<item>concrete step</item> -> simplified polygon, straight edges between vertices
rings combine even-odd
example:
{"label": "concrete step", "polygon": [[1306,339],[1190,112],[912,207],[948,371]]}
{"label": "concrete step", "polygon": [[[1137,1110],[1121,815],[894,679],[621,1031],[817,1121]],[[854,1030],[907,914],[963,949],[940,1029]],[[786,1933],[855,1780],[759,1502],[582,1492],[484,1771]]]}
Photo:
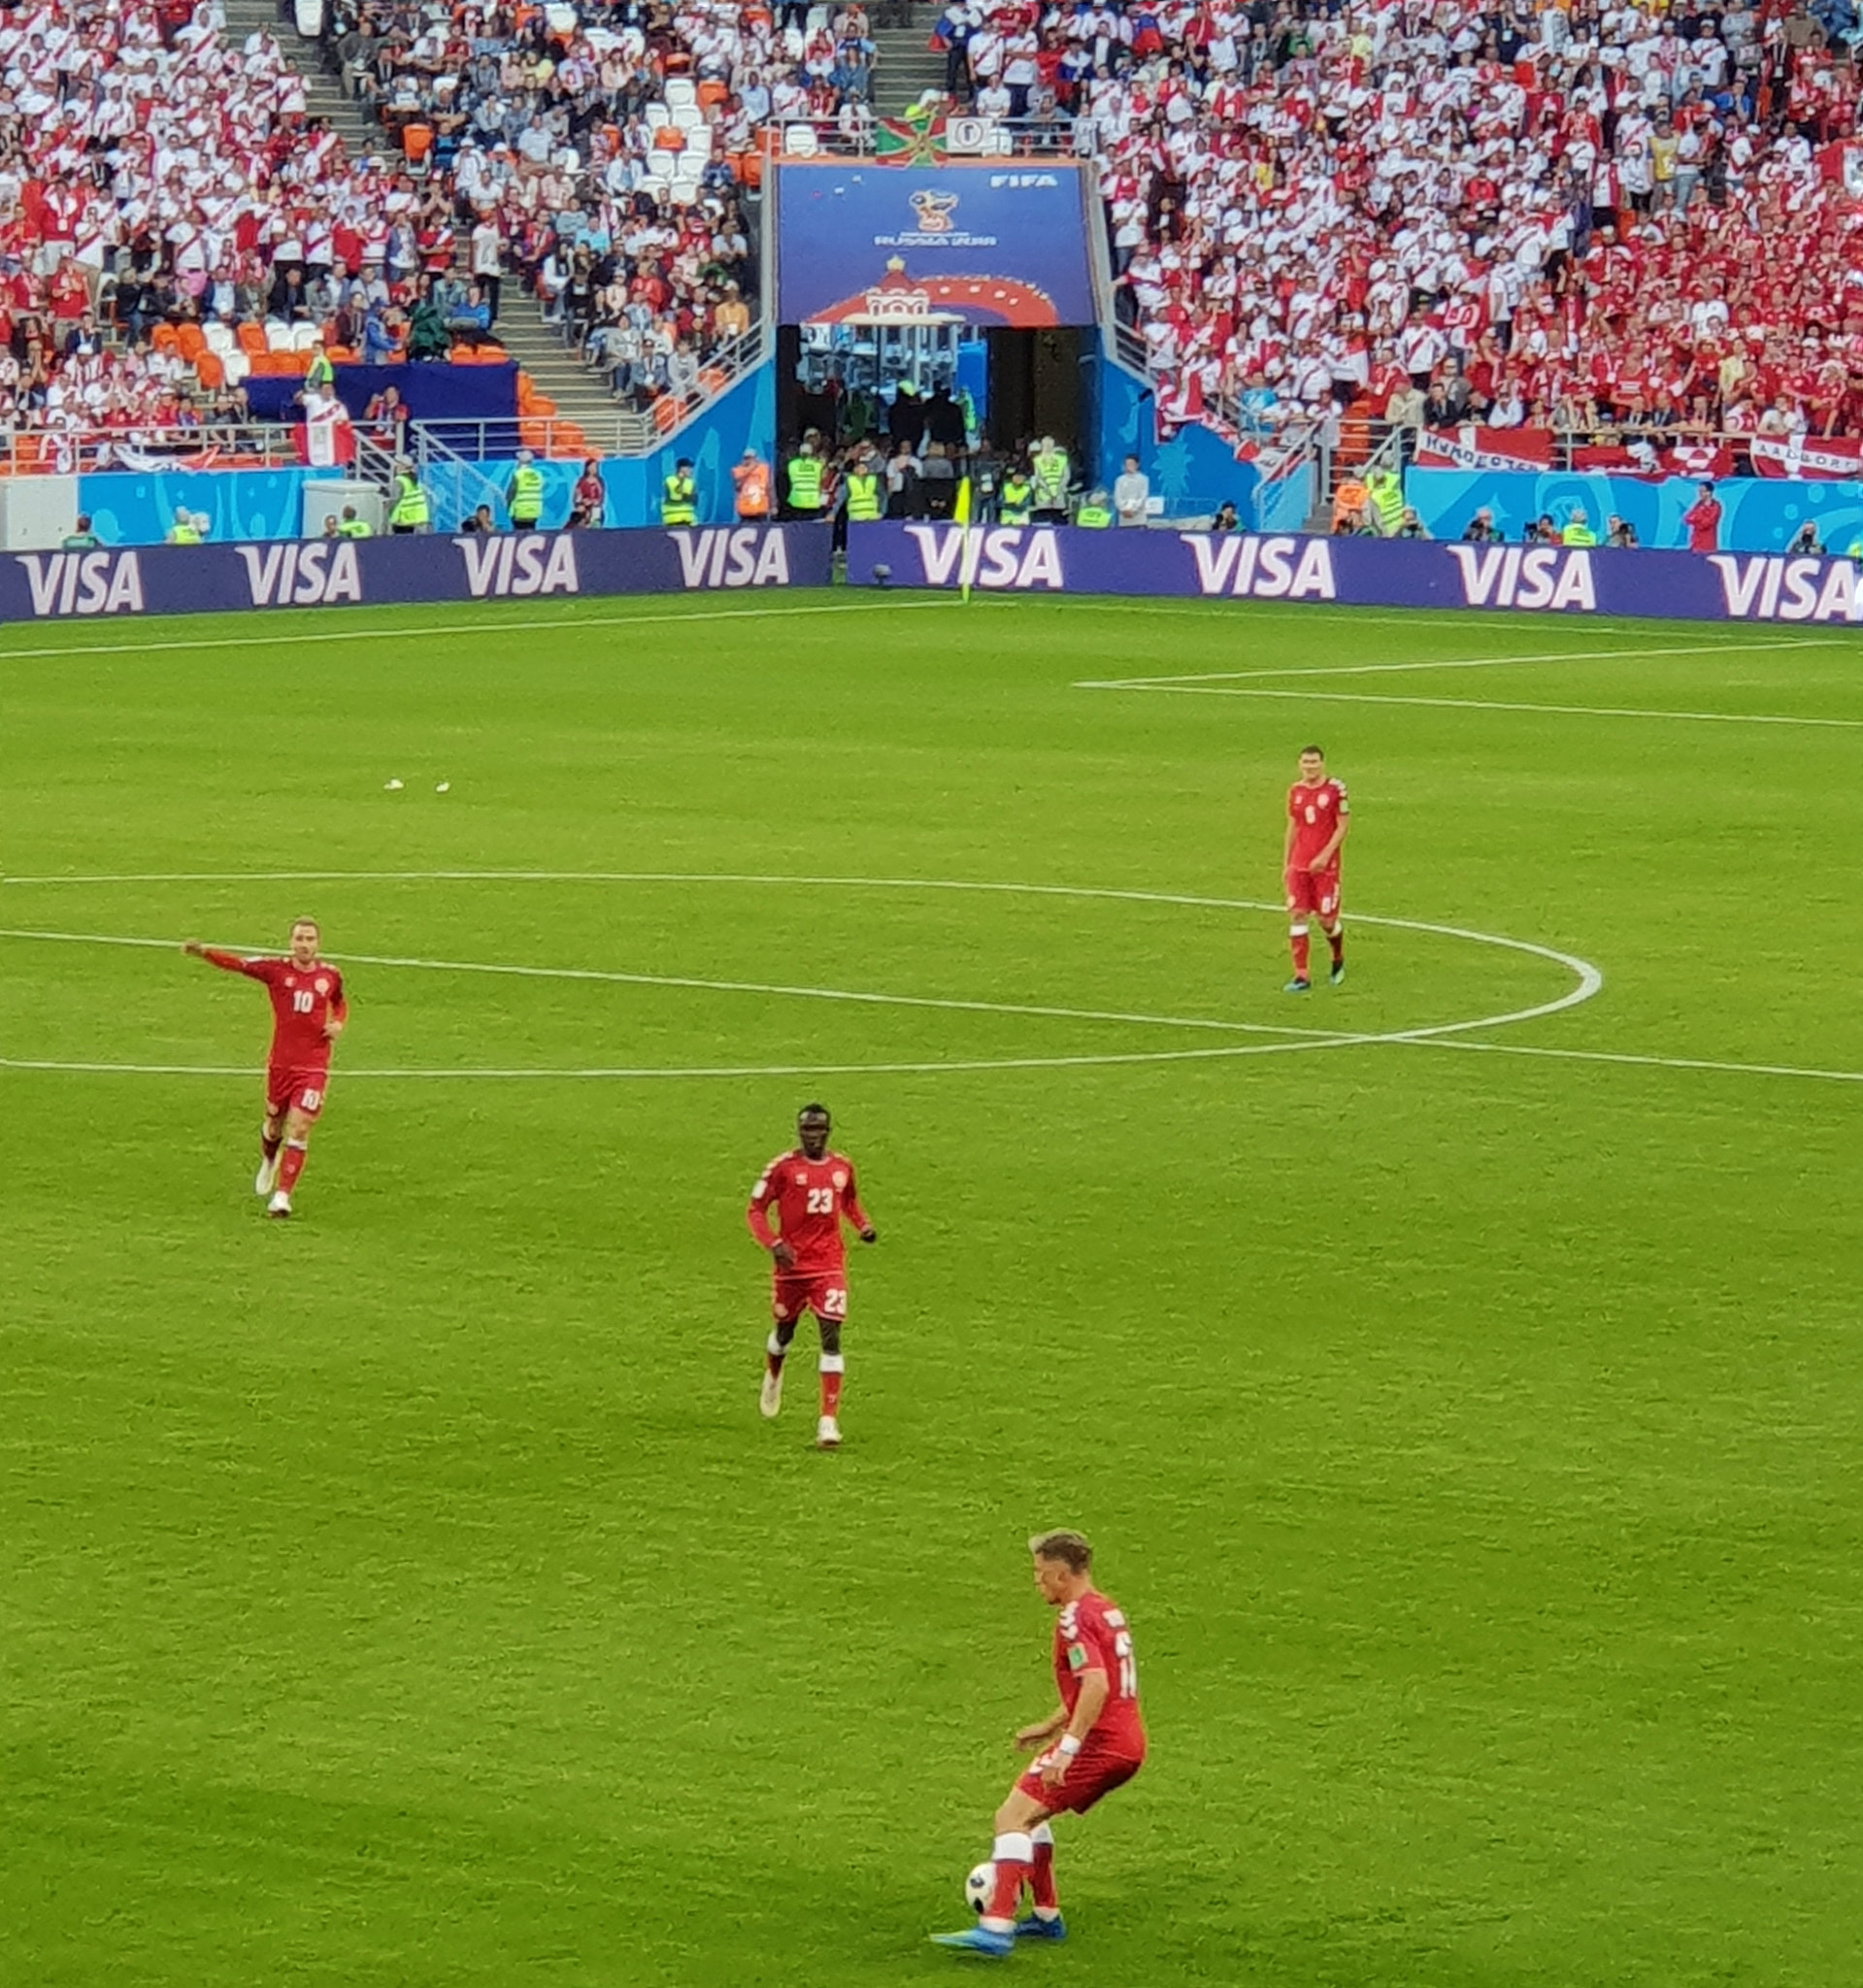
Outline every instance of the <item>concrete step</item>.
{"label": "concrete step", "polygon": [[[545,324],[534,297],[509,279],[505,284],[497,335],[515,361],[528,374],[538,391],[555,402],[560,417],[585,426],[596,447],[606,449],[616,427],[618,409],[600,379],[577,362],[553,330]],[[238,44],[262,27],[275,33],[288,59],[306,79],[310,113],[327,118],[352,155],[391,155],[395,149],[389,135],[371,117],[365,106],[346,93],[335,74],[321,65],[321,46],[302,41],[279,17],[275,0],[224,0],[228,37]]]}
{"label": "concrete step", "polygon": [[876,110],[882,116],[897,116],[919,100],[926,90],[943,92],[946,75],[946,57],[929,50],[927,44],[941,10],[934,0],[910,0],[910,25],[877,27],[873,32],[876,48]]}

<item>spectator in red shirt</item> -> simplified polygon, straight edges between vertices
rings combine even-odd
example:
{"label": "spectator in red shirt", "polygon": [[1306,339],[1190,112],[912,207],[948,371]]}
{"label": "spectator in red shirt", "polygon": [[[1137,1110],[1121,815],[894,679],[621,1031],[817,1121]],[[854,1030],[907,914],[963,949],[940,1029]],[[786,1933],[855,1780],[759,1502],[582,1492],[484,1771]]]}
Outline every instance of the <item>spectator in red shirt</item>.
{"label": "spectator in red shirt", "polygon": [[1697,498],[1684,514],[1682,521],[1688,533],[1688,549],[1697,552],[1712,552],[1717,549],[1722,508],[1714,493],[1714,483],[1705,480],[1699,487]]}

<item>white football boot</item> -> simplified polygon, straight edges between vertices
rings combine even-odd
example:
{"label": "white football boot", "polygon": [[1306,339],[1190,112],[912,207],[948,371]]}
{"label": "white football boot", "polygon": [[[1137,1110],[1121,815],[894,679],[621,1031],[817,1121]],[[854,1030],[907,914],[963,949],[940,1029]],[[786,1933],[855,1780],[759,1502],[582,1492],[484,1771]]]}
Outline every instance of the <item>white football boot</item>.
{"label": "white football boot", "polygon": [[766,1365],[761,1386],[759,1404],[760,1414],[766,1419],[775,1418],[780,1412],[782,1391],[782,1376],[781,1372],[771,1373]]}
{"label": "white football boot", "polygon": [[270,1159],[262,1159],[254,1178],[253,1191],[257,1197],[266,1197],[272,1193],[276,1185],[280,1163],[280,1154],[275,1153]]}
{"label": "white football boot", "polygon": [[816,1441],[816,1448],[825,1450],[838,1448],[842,1441],[837,1419],[824,1415],[818,1418]]}
{"label": "white football boot", "polygon": [[293,1213],[290,1196],[282,1190],[273,1192],[267,1206],[266,1213],[269,1218],[287,1218]]}

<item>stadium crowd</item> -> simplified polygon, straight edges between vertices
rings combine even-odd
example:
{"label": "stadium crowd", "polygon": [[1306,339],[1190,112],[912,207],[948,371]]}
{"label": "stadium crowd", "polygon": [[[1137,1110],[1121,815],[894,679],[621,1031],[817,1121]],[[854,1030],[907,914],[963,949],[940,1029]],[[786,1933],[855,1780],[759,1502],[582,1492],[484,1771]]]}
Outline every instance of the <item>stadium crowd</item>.
{"label": "stadium crowd", "polygon": [[216,0],[40,0],[0,13],[0,431],[170,427],[245,414],[241,382],[252,370],[304,370],[316,345],[366,362],[441,359],[492,338],[507,280],[516,274],[619,392],[643,401],[692,385],[703,355],[749,329],[754,262],[738,195],[757,179],[759,124],[794,111],[870,118],[872,42],[859,5],[803,15],[696,0],[674,15],[656,5],[442,7],[400,0],[340,5],[330,23],[346,79],[383,126],[379,154],[356,158],[308,107],[304,80],[268,30],[232,42]]}
{"label": "stadium crowd", "polygon": [[1167,409],[1182,419],[1221,406],[1245,428],[1269,428],[1351,404],[1397,420],[1835,434],[1863,430],[1863,252],[1843,143],[1855,128],[1859,26],[1852,0],[1677,0],[1671,8],[1584,0],[1083,0],[1065,8],[1022,0],[951,0],[941,21],[953,93],[981,111],[1082,119],[1102,166],[1116,276]]}

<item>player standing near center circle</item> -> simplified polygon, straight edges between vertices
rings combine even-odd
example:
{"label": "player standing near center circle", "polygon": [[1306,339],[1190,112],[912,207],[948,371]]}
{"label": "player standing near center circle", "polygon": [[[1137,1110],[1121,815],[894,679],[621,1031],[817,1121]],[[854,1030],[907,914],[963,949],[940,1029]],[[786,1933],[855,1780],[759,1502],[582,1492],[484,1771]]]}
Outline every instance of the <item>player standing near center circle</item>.
{"label": "player standing near center circle", "polygon": [[[1056,1530],[1030,1539],[1034,1582],[1046,1603],[1059,1609],[1053,1643],[1053,1667],[1061,1703],[1055,1710],[1015,1735],[1018,1747],[1043,1749],[995,1812],[992,1891],[973,1928],[932,1938],[936,1943],[998,1957],[1011,1953],[1017,1938],[1065,1939],[1053,1874],[1053,1839],[1048,1818],[1063,1812],[1081,1813],[1138,1773],[1147,1751],[1131,1634],[1123,1611],[1093,1584],[1091,1545],[1079,1532]],[[1017,1922],[1015,1915],[1024,1883],[1033,1895],[1032,1914]]]}
{"label": "player standing near center circle", "polygon": [[224,970],[255,979],[266,985],[274,1011],[274,1029],[267,1069],[261,1164],[254,1180],[254,1193],[270,1197],[266,1213],[276,1219],[292,1214],[291,1195],[306,1161],[310,1127],[320,1114],[327,1090],[332,1048],[349,1016],[341,972],[318,957],[320,935],[316,919],[298,918],[292,924],[285,957],[249,957],[188,942],[183,952]]}
{"label": "player standing near center circle", "polygon": [[[759,1404],[764,1418],[775,1418],[781,1408],[783,1361],[804,1312],[814,1312],[820,1332],[820,1409],[815,1442],[824,1450],[839,1446],[838,1409],[845,1370],[840,1336],[848,1309],[843,1218],[871,1245],[877,1233],[859,1203],[852,1163],[828,1147],[832,1118],[824,1106],[810,1103],[797,1114],[799,1147],[771,1160],[754,1185],[746,1213],[750,1233],[773,1257],[773,1329],[766,1343],[766,1365]],[[780,1225],[773,1230],[769,1216],[774,1209]]]}
{"label": "player standing near center circle", "polygon": [[1293,975],[1283,991],[1302,994],[1311,990],[1309,916],[1316,916],[1331,949],[1330,981],[1337,986],[1345,977],[1344,942],[1340,888],[1341,852],[1349,828],[1349,805],[1344,783],[1326,775],[1324,750],[1313,744],[1299,753],[1299,776],[1288,791],[1283,868]]}

